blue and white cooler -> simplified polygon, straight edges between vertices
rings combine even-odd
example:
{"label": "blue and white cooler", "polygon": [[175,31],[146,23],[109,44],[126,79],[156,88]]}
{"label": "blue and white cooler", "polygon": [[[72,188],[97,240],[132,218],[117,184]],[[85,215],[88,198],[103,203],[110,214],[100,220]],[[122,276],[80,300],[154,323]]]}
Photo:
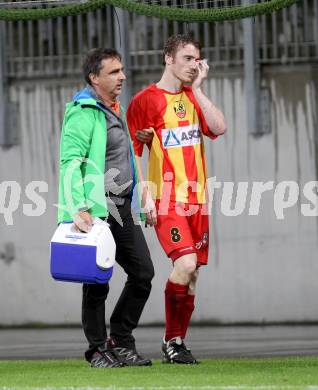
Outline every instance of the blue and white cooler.
{"label": "blue and white cooler", "polygon": [[51,274],[54,280],[83,283],[105,283],[109,281],[112,275],[114,262],[115,262],[116,246],[114,239],[107,223],[98,218],[95,218],[90,233],[80,233],[73,223],[61,223],[55,232],[51,241]]}

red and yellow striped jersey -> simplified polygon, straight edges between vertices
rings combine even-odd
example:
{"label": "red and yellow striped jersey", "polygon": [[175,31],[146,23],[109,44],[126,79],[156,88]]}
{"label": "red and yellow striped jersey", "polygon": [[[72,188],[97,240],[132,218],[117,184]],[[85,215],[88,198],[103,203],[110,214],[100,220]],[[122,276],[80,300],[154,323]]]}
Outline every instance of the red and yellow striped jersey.
{"label": "red and yellow striped jersey", "polygon": [[213,139],[217,138],[209,130],[200,107],[193,95],[191,87],[184,86],[179,93],[171,93],[158,88],[155,84],[151,85],[136,95],[130,103],[127,113],[128,125],[132,138],[136,155],[141,157],[144,144],[137,140],[135,134],[137,130],[153,127],[155,131],[153,139],[149,146],[148,180],[156,185],[151,190],[154,199],[163,199],[195,204],[201,204],[206,202],[205,192],[206,174],[205,154],[202,134],[206,135]]}

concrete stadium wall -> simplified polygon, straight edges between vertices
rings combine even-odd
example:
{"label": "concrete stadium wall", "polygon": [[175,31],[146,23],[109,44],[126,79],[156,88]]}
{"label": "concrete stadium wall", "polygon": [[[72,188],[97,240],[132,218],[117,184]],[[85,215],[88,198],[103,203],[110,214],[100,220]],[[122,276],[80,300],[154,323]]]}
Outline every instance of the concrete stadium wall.
{"label": "concrete stadium wall", "polygon": [[[270,88],[271,102],[271,133],[260,136],[249,135],[246,129],[246,109],[243,77],[239,72],[213,76],[209,81],[207,93],[225,111],[228,127],[227,134],[213,142],[205,140],[209,176],[220,182],[222,187],[216,190],[213,202],[213,216],[210,221],[211,233],[210,264],[200,271],[196,309],[193,320],[225,323],[299,321],[318,321],[318,308],[315,300],[318,293],[317,274],[318,269],[317,252],[317,217],[303,216],[301,204],[311,204],[302,193],[306,182],[317,180],[317,169],[318,81],[317,70],[306,65],[283,71],[273,67],[264,69],[262,83]],[[51,82],[43,81],[12,84],[10,88],[10,100],[19,102],[19,122],[20,144],[9,149],[0,149],[0,199],[7,181],[16,181],[21,189],[20,200],[15,199],[17,209],[13,214],[13,222],[0,211],[0,325],[35,323],[80,323],[81,285],[54,282],[49,275],[49,241],[56,227],[57,164],[60,128],[65,102],[69,100],[78,85],[75,81],[65,80]],[[158,243],[152,229],[148,228],[144,230],[151,251],[156,271],[152,293],[142,317],[142,323],[162,322],[164,317],[163,294],[164,286],[170,270],[170,265]],[[234,182],[236,191],[238,182],[248,182],[246,207],[239,216],[226,216],[221,206],[225,182]],[[300,196],[295,205],[284,211],[284,219],[278,220],[274,210],[274,191],[278,196],[282,181],[293,181],[300,187]],[[25,216],[32,211],[25,187],[32,181],[43,181],[41,197],[45,200],[46,209],[41,216]],[[273,181],[273,189],[262,195],[259,216],[248,215],[253,181],[264,182]],[[116,266],[107,307],[108,316],[124,282],[123,272]],[[150,75],[135,77],[135,89],[158,76]],[[7,193],[6,205],[10,201]],[[232,209],[236,205],[233,198]]]}

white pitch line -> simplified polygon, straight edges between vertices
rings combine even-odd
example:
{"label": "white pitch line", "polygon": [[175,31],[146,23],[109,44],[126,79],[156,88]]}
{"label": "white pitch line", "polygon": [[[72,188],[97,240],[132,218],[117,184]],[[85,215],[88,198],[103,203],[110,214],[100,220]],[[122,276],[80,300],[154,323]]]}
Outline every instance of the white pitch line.
{"label": "white pitch line", "polygon": [[115,386],[101,387],[0,387],[0,390],[318,390],[318,385],[298,385],[300,386],[292,385],[258,385],[254,386],[250,385],[228,386],[214,386],[168,386],[167,387],[161,386],[152,386],[140,387],[136,386],[132,387],[119,387]]}

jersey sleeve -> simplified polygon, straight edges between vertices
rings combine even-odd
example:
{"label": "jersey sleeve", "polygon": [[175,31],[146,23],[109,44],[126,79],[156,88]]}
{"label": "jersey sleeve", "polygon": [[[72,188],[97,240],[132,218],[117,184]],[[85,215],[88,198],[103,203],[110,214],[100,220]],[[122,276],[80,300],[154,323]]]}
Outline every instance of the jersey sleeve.
{"label": "jersey sleeve", "polygon": [[133,143],[135,154],[140,157],[142,156],[143,148],[145,144],[137,140],[136,136],[136,132],[148,127],[145,120],[145,112],[141,106],[140,101],[138,97],[134,97],[129,105],[127,112],[127,120],[128,126],[131,136]]}

